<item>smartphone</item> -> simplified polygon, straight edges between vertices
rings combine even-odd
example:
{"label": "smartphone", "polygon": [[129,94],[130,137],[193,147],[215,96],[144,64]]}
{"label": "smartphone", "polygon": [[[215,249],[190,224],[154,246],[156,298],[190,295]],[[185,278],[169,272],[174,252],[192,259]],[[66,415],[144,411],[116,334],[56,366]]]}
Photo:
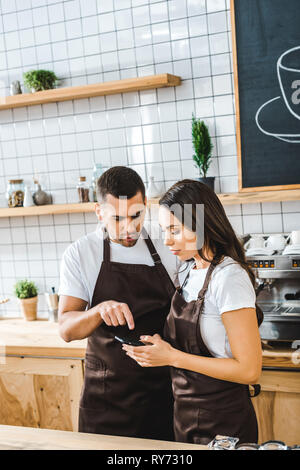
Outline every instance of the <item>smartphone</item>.
{"label": "smartphone", "polygon": [[138,340],[126,338],[127,337],[120,338],[122,337],[115,336],[115,339],[123,344],[125,344],[133,346],[145,346],[145,343],[142,342]]}

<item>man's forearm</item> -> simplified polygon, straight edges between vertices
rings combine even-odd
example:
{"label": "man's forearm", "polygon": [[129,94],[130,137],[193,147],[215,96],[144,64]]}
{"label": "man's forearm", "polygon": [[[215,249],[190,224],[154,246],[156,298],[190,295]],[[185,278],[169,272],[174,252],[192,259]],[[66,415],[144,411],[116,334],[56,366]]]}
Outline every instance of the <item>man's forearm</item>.
{"label": "man's forearm", "polygon": [[67,342],[83,339],[91,335],[92,333],[103,321],[98,311],[97,306],[96,306],[88,310],[82,311],[72,311],[61,313],[59,315],[59,328],[60,336]]}

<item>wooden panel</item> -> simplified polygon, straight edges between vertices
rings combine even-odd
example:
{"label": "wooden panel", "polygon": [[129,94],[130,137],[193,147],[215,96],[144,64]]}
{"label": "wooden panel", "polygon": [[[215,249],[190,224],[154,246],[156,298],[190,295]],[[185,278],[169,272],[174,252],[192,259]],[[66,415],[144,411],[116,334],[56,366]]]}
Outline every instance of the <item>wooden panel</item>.
{"label": "wooden panel", "polygon": [[180,77],[169,74],[154,75],[120,80],[73,87],[66,87],[32,93],[23,94],[11,96],[0,97],[0,110],[40,104],[86,98],[98,96],[109,95],[165,87],[176,86],[180,85],[181,81]]}
{"label": "wooden panel", "polygon": [[260,395],[252,399],[253,404],[256,412],[259,429],[259,443],[273,439],[282,441],[289,445],[299,444],[300,440],[300,423],[299,419],[300,413],[300,373],[294,372],[272,371],[263,371],[260,381],[262,387],[262,391]]}
{"label": "wooden panel", "polygon": [[252,400],[256,415],[258,423],[258,427],[259,431],[258,441],[260,444],[265,441],[275,439],[273,426],[274,416],[273,417],[274,410],[274,406],[275,392],[261,392],[259,396],[256,397]]}
{"label": "wooden panel", "polygon": [[31,450],[36,449],[40,450],[53,449],[108,450],[199,450],[208,450],[207,446],[199,445],[155,440],[93,434],[73,432],[69,432],[41,429],[24,428],[20,427],[0,426],[0,449],[22,449]]}
{"label": "wooden panel", "polygon": [[76,431],[78,427],[78,411],[80,394],[83,381],[82,360],[75,360],[7,357],[5,363],[0,365],[0,423],[8,425],[38,427],[51,429],[72,430]]}
{"label": "wooden panel", "polygon": [[300,393],[300,372],[276,371],[268,371],[264,370],[260,379],[260,383],[263,391],[273,391],[275,392],[280,391],[290,393]]}

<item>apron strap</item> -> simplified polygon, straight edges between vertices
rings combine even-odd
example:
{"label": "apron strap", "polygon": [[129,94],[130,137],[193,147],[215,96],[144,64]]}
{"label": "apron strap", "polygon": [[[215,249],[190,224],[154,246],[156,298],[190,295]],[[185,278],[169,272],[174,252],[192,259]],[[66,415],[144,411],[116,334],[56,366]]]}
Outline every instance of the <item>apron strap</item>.
{"label": "apron strap", "polygon": [[171,299],[174,293],[175,289],[174,284],[162,262],[160,257],[156,250],[152,241],[144,227],[142,229],[142,234],[146,243],[148,249],[153,260],[158,273]]}
{"label": "apron strap", "polygon": [[[149,251],[155,265],[162,264],[161,259],[154,246],[152,242],[145,229],[143,227],[142,232],[142,233]],[[108,233],[105,227],[103,229],[103,258],[105,262],[109,262],[110,260],[110,243]]]}
{"label": "apron strap", "polygon": [[161,259],[155,248],[151,239],[146,231],[144,227],[143,227],[141,232],[143,236],[149,251],[151,256],[153,260],[155,265],[163,264],[162,263]]}
{"label": "apron strap", "polygon": [[[199,300],[203,299],[209,284],[210,278],[213,271],[218,263],[218,258],[214,257],[210,265],[206,274],[206,275],[202,289],[199,291],[198,295],[197,300]],[[181,290],[184,288],[188,280],[190,274],[190,270],[193,268],[194,264],[192,264],[181,286]]]}
{"label": "apron strap", "polygon": [[[188,270],[186,277],[185,277],[183,282],[181,286],[181,290],[183,290],[188,280],[190,274],[191,268],[192,270],[195,263],[193,263]],[[178,275],[177,276],[178,278]]]}
{"label": "apron strap", "polygon": [[206,274],[206,275],[202,289],[199,291],[197,299],[198,300],[204,299],[205,294],[208,288],[209,283],[212,273],[215,268],[217,264],[216,262],[217,258],[215,256],[212,261],[210,265]]}
{"label": "apron strap", "polygon": [[106,262],[110,262],[110,243],[108,233],[105,227],[103,229],[103,261]]}

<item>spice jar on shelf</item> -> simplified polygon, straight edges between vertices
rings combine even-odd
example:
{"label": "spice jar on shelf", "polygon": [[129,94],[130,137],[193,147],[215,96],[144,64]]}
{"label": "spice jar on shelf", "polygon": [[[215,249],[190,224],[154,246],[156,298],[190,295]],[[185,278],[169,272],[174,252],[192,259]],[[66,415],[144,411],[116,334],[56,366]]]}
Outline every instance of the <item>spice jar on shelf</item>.
{"label": "spice jar on shelf", "polygon": [[10,208],[19,207],[23,207],[24,197],[24,184],[23,179],[16,179],[14,180],[9,180],[8,183],[6,194],[6,198],[8,203],[8,207]]}
{"label": "spice jar on shelf", "polygon": [[89,202],[89,187],[86,181],[86,177],[82,176],[78,178],[80,179],[79,180],[77,186],[77,188],[79,200],[80,203],[84,203]]}

